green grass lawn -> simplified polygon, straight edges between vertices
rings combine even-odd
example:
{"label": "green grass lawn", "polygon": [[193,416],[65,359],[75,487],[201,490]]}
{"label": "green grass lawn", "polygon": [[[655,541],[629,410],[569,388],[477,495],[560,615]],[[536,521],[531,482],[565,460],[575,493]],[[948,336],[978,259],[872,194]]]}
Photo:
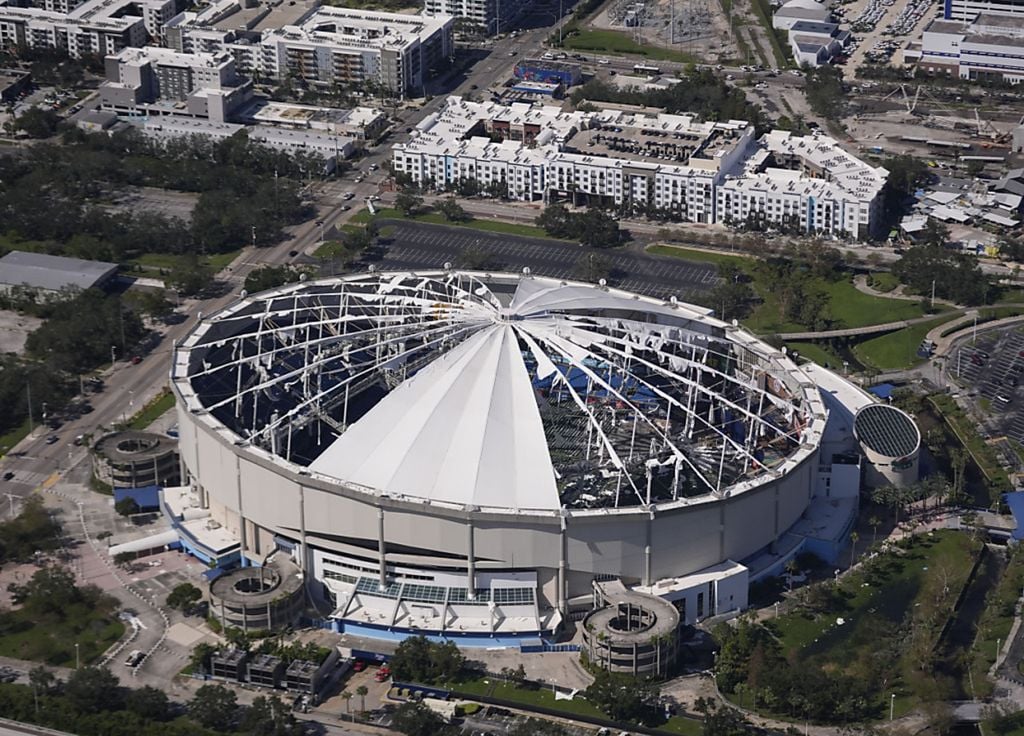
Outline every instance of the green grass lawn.
{"label": "green grass lawn", "polygon": [[[811,662],[826,669],[852,671],[865,666],[877,653],[883,637],[895,637],[903,622],[922,606],[935,606],[935,591],[948,588],[933,629],[936,638],[971,570],[979,546],[969,537],[952,529],[918,537],[914,544],[882,556],[840,580],[838,602],[825,612],[796,611],[768,621],[767,625],[777,634],[785,656],[793,657],[794,667],[801,662]],[[879,693],[879,697],[887,700],[889,692],[897,692],[897,712],[914,706],[921,694],[918,689],[925,686],[924,679],[914,677],[914,665],[908,661],[901,661],[904,683]],[[898,646],[898,639],[891,638],[888,644]],[[845,621],[841,626],[836,621],[840,617]]]}
{"label": "green grass lawn", "polygon": [[[825,290],[829,297],[829,310],[838,327],[853,328],[915,318],[924,315],[919,302],[878,297],[856,290],[851,278],[834,281],[811,277],[811,282]],[[743,320],[744,326],[756,332],[769,333],[806,331],[807,327],[787,320],[782,316],[781,307],[773,293],[773,284],[760,283],[753,268],[753,259],[668,245],[656,245],[648,248],[647,253],[709,263],[716,265],[727,264],[736,265],[753,278],[752,286],[762,300],[749,317]]]}
{"label": "green grass lawn", "polygon": [[[518,687],[514,684],[491,678],[483,678],[457,684],[454,688],[455,692],[470,699],[475,695],[483,695],[521,704],[525,708],[532,706],[538,706],[564,712],[570,719],[573,714],[600,718],[608,718],[605,714],[582,698],[570,700],[556,700],[552,690],[542,688],[532,689]],[[702,731],[700,721],[676,715],[660,727],[660,731],[688,736],[698,736]]]}
{"label": "green grass lawn", "polygon": [[955,318],[955,316],[941,317],[865,340],[853,348],[854,355],[865,365],[881,370],[895,370],[906,369],[924,361],[917,355],[917,349],[929,331],[940,324]]}
{"label": "green grass lawn", "polygon": [[128,427],[134,430],[143,430],[147,428],[162,415],[174,407],[175,401],[174,394],[169,391],[165,391],[144,407],[129,420]]}
{"label": "green grass lawn", "polygon": [[530,689],[517,687],[513,684],[490,678],[460,683],[454,688],[459,694],[470,696],[475,695],[483,695],[523,704],[525,706],[540,706],[562,711],[568,714],[575,714],[601,718],[606,717],[601,711],[587,701],[580,698],[569,700],[555,700],[554,691],[547,689]]}
{"label": "green grass lawn", "polygon": [[[173,269],[179,266],[185,259],[185,255],[154,253],[148,253],[131,260],[130,263],[140,266],[144,273],[155,276],[159,276],[161,272]],[[239,254],[241,250],[234,250],[229,252],[204,256],[200,260],[202,264],[210,268],[216,273],[227,267]]]}
{"label": "green grass lawn", "polygon": [[[527,237],[543,238],[553,240],[560,240],[550,236],[541,228],[531,225],[505,222],[501,221],[472,218],[455,222],[445,219],[443,215],[432,212],[421,213],[411,217],[407,217],[399,210],[392,208],[379,208],[376,217],[386,219],[402,219],[435,224],[470,228],[483,231]],[[352,217],[352,222],[367,223],[373,218],[367,210],[362,210]]]}
{"label": "green grass lawn", "polygon": [[871,274],[868,279],[869,286],[875,290],[881,292],[889,292],[895,289],[900,283],[899,279],[892,273],[883,271]]}
{"label": "green grass lawn", "polygon": [[0,435],[0,457],[6,454],[12,448],[28,435],[30,430],[27,418],[21,425],[11,430],[4,434]]}
{"label": "green grass lawn", "polygon": [[647,59],[688,63],[696,61],[692,54],[645,44],[639,44],[626,33],[610,30],[583,30],[564,38],[563,47],[570,49],[592,51],[615,55],[634,55],[646,57]]}
{"label": "green grass lawn", "polygon": [[751,259],[714,252],[671,245],[653,245],[646,248],[646,252],[653,255],[665,256],[683,259],[696,262],[708,263],[716,266],[726,264],[731,264],[742,268],[749,265]]}
{"label": "green grass lawn", "polygon": [[123,635],[125,626],[117,619],[79,605],[67,613],[59,623],[35,620],[27,611],[20,609],[0,614],[0,656],[44,662],[57,666],[73,666],[75,662],[75,644],[78,643],[81,663],[85,665],[97,659]]}
{"label": "green grass lawn", "polygon": [[[850,280],[829,281],[812,278],[812,282],[825,290],[829,297],[829,309],[837,328],[853,328],[915,318],[923,315],[923,311],[917,302],[878,297],[858,291]],[[751,316],[743,321],[750,329],[764,333],[805,331],[807,327],[784,319],[778,302],[774,296],[771,284],[762,284],[755,280],[753,286],[763,300]]]}
{"label": "green grass lawn", "polygon": [[822,366],[833,368],[841,367],[843,362],[841,357],[824,343],[807,342],[795,341],[786,343],[787,348],[792,351],[797,351],[799,355],[809,360]]}

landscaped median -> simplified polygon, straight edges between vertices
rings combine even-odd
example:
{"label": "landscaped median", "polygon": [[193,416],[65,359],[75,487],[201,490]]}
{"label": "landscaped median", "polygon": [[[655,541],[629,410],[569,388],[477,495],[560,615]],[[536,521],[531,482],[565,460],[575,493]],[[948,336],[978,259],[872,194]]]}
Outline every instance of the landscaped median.
{"label": "landscaped median", "polygon": [[448,220],[443,215],[433,212],[424,212],[409,216],[394,208],[379,208],[375,214],[371,215],[369,211],[364,209],[354,215],[350,221],[354,223],[367,223],[374,219],[394,219],[407,220],[427,223],[470,228],[488,232],[520,236],[558,240],[546,234],[543,229],[535,226],[515,223],[510,223],[498,220],[479,219],[470,217],[462,220]]}
{"label": "landscaped median", "polygon": [[991,493],[996,494],[1010,490],[1012,486],[1005,470],[1001,465],[995,452],[978,433],[974,423],[951,397],[945,394],[933,394],[928,397],[928,401],[940,415],[968,452],[988,482]]}

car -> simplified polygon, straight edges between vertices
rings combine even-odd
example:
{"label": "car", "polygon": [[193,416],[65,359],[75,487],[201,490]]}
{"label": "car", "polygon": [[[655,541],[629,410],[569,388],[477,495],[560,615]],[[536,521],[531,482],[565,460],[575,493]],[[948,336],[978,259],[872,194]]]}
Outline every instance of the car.
{"label": "car", "polygon": [[289,257],[293,258],[299,255],[297,250],[290,250],[288,254]]}
{"label": "car", "polygon": [[353,192],[349,191],[350,192],[346,192],[343,196],[343,199],[347,201],[353,199],[355,195]]}
{"label": "car", "polygon": [[379,165],[375,164],[371,164],[369,167],[369,171],[371,172],[375,171],[379,169]]}
{"label": "car", "polygon": [[360,659],[356,659],[353,663],[353,670],[356,672],[361,672],[365,670],[367,665],[365,661]]}
{"label": "car", "polygon": [[15,473],[12,471],[8,471],[3,474],[3,479],[4,481],[8,481],[12,480],[15,476]]}
{"label": "car", "polygon": [[125,666],[132,668],[136,666],[140,663],[144,656],[143,651],[135,649],[129,654],[125,661]]}
{"label": "car", "polygon": [[345,204],[346,205],[342,205],[340,209],[343,211],[348,211],[351,209],[351,205]]}
{"label": "car", "polygon": [[59,441],[59,437],[56,435],[48,435],[45,441],[47,445],[51,445],[56,443]]}
{"label": "car", "polygon": [[132,365],[137,365],[142,362],[142,357],[139,355],[134,355],[131,359],[131,361],[130,361]]}
{"label": "car", "polygon": [[479,89],[479,86],[476,84],[472,84],[470,87],[471,90],[475,90]]}
{"label": "car", "polygon": [[379,682],[383,682],[390,678],[390,670],[385,666],[380,667],[374,676],[375,681]]}

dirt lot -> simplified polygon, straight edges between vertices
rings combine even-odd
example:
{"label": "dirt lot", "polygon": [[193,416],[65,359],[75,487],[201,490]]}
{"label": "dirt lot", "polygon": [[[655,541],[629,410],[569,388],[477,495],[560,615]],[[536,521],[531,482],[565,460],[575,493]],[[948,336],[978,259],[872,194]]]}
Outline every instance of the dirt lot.
{"label": "dirt lot", "polygon": [[19,353],[23,352],[28,335],[42,324],[43,320],[27,315],[22,315],[12,311],[0,310],[0,352],[7,353]]}

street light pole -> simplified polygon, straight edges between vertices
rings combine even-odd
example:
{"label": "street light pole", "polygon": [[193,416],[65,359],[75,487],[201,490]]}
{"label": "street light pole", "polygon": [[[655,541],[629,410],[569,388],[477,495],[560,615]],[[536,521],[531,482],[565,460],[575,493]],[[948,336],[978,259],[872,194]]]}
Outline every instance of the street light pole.
{"label": "street light pole", "polygon": [[116,361],[116,346],[111,345],[111,367],[112,371],[115,367]]}
{"label": "street light pole", "polygon": [[890,700],[890,721],[891,723],[894,719],[895,694],[892,692]]}
{"label": "street light pole", "polygon": [[76,668],[76,670],[80,668],[80,658],[79,643],[75,642]]}

